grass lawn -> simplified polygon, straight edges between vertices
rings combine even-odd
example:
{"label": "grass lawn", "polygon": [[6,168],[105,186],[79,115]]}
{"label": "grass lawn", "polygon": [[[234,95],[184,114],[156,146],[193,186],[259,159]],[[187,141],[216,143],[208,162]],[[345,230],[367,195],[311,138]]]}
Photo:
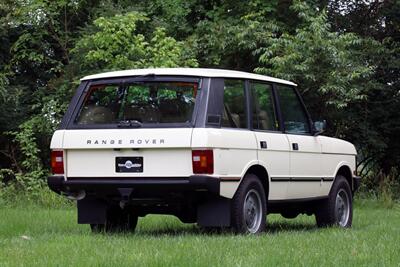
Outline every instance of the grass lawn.
{"label": "grass lawn", "polygon": [[371,201],[358,200],[356,204],[352,229],[346,230],[336,228],[324,229],[316,229],[314,217],[300,216],[293,220],[287,220],[278,215],[268,215],[268,231],[260,236],[239,236],[227,233],[221,234],[204,234],[194,225],[180,223],[178,219],[170,216],[148,216],[139,220],[139,224],[135,234],[92,234],[88,226],[76,224],[76,209],[48,209],[37,207],[0,208],[0,266],[155,266],[305,266],[400,266],[400,204],[391,209],[386,209]]}

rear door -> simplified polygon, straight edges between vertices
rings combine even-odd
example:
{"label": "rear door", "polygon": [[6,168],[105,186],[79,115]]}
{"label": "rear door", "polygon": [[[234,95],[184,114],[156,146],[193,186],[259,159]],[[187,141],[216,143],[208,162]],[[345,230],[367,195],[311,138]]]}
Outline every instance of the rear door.
{"label": "rear door", "polygon": [[142,79],[130,78],[94,81],[89,84],[79,102],[64,134],[63,145],[66,155],[66,178],[81,177],[93,178],[108,177],[172,177],[188,176],[192,174],[191,153],[191,139],[196,111],[197,96],[200,91],[200,80],[196,78],[156,77]]}
{"label": "rear door", "polygon": [[185,128],[181,129],[123,129],[67,130],[64,135],[64,142],[63,146],[66,152],[66,172],[67,178],[80,177],[92,178],[123,177],[175,177],[188,176],[192,174],[191,150],[191,140],[192,128]]}
{"label": "rear door", "polygon": [[[245,80],[239,79],[228,79],[224,79],[222,120],[220,132],[221,132],[220,145],[220,149],[218,152],[224,160],[224,164],[220,165],[224,169],[220,169],[221,173],[225,172],[229,177],[240,178],[248,163],[257,159],[257,154],[255,149],[256,143],[254,135],[249,129],[247,102]],[[230,182],[224,182],[222,187],[225,187]],[[236,180],[231,184],[238,184]],[[216,160],[216,165],[219,166]]]}
{"label": "rear door", "polygon": [[310,119],[300,98],[296,91],[293,87],[284,85],[277,85],[277,93],[280,103],[283,123],[287,139],[288,139],[290,148],[290,184],[288,190],[288,197],[292,199],[315,197],[321,195],[321,187],[323,180],[322,168],[323,164],[321,149],[321,144],[318,137],[311,134],[311,130]]}
{"label": "rear door", "polygon": [[271,180],[269,194],[269,200],[281,200],[287,198],[287,192],[289,184],[290,171],[289,162],[289,145],[288,140],[285,135],[279,129],[278,118],[276,111],[273,93],[273,89],[271,84],[253,81],[249,81],[249,86],[252,98],[252,127],[257,140],[257,149],[258,159],[266,168]]}

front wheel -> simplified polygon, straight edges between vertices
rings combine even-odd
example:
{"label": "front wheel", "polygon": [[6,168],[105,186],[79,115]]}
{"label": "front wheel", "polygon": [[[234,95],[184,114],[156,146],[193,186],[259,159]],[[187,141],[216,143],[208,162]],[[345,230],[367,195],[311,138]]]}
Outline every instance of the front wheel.
{"label": "front wheel", "polygon": [[328,226],[337,225],[344,228],[349,228],[352,224],[353,210],[352,195],[350,186],[345,177],[338,175],[335,180],[330,193],[327,199],[322,201],[315,215],[316,217],[317,225],[320,227],[324,227]]}
{"label": "front wheel", "polygon": [[232,200],[232,225],[233,229],[236,233],[255,234],[263,232],[266,226],[266,198],[263,186],[257,176],[248,173],[244,178]]}

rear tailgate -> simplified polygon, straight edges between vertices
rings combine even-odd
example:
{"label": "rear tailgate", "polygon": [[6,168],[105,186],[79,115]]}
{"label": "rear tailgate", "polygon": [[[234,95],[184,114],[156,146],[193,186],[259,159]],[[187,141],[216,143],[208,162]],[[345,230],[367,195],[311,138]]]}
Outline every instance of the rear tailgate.
{"label": "rear tailgate", "polygon": [[65,130],[62,143],[62,147],[57,147],[53,144],[51,149],[64,149],[65,153],[65,167],[67,179],[74,177],[96,178],[107,177],[175,177],[190,176],[192,173],[191,150],[191,144],[192,128],[157,128],[153,129],[99,129],[77,130]]}

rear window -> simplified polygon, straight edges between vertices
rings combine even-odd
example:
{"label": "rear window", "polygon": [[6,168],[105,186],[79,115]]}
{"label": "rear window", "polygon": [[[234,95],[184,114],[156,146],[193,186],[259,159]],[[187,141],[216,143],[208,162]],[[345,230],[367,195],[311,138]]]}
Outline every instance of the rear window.
{"label": "rear window", "polygon": [[81,108],[75,120],[75,124],[82,125],[107,124],[132,125],[132,123],[136,125],[151,123],[191,123],[195,101],[198,89],[198,83],[186,82],[136,82],[128,84],[124,83],[116,84],[97,84],[90,87]]}

